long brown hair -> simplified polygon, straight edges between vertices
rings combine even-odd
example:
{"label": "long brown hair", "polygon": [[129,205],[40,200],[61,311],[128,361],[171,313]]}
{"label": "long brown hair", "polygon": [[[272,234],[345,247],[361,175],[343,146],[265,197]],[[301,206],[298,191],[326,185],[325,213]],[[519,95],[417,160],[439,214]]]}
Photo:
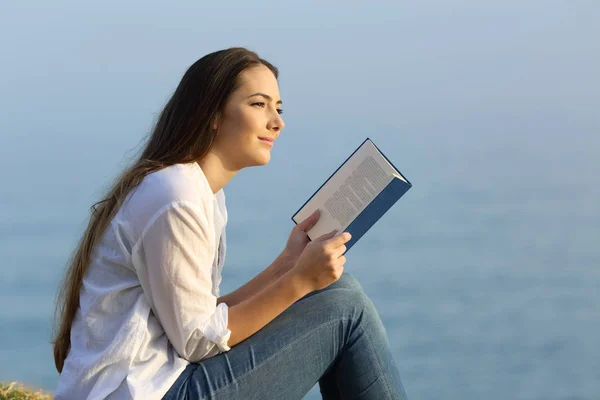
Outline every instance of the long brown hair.
{"label": "long brown hair", "polygon": [[79,303],[80,290],[85,273],[90,261],[92,251],[96,243],[101,237],[128,194],[150,173],[177,163],[187,163],[201,160],[211,148],[216,136],[216,131],[212,129],[212,124],[223,109],[229,96],[239,86],[238,75],[245,69],[259,65],[266,65],[278,78],[278,70],[270,63],[262,59],[255,53],[243,48],[236,47],[210,53],[196,61],[185,73],[175,91],[160,114],[148,140],[139,158],[119,176],[102,199],[91,207],[89,223],[75,250],[71,256],[57,299],[55,315],[55,332],[53,340],[55,366],[60,374],[70,348],[70,331]]}

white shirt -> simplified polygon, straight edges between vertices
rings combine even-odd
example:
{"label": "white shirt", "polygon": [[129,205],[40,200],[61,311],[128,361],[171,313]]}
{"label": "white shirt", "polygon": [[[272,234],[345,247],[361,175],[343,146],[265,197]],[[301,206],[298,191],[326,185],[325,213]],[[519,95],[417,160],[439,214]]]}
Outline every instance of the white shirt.
{"label": "white shirt", "polygon": [[231,333],[228,329],[228,306],[217,302],[225,253],[225,229],[227,214],[223,189],[214,195],[200,166],[195,163],[178,164],[147,175],[128,196],[93,251],[91,261],[83,280],[80,297],[80,305],[71,328],[71,349],[65,361],[54,399],[161,399],[190,362],[196,362],[228,350],[227,342]]}

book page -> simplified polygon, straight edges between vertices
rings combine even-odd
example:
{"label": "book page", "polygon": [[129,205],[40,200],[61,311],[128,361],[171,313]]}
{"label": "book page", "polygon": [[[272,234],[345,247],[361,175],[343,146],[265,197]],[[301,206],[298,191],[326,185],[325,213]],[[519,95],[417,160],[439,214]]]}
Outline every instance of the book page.
{"label": "book page", "polygon": [[386,187],[393,178],[396,171],[380,153],[370,140],[367,140],[315,194],[293,218],[296,223],[301,222],[317,209],[321,209],[321,214],[317,224],[307,233],[312,240],[335,229],[340,232],[347,228],[350,224],[382,190]]}

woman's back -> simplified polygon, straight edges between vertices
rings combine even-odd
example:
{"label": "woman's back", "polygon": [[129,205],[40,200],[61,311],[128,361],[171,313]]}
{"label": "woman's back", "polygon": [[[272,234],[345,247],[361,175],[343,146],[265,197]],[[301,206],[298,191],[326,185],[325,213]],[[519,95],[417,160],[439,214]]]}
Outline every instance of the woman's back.
{"label": "woman's back", "polygon": [[[165,215],[183,204],[205,215],[199,215],[207,229],[214,228],[209,243],[217,243],[226,222],[226,212],[223,191],[213,195],[200,167],[195,163],[174,165],[150,174],[144,178],[123,204],[93,251],[92,260],[84,277],[80,295],[80,306],[76,314],[71,333],[71,350],[65,362],[56,393],[56,398],[104,398],[110,395],[119,398],[161,398],[189,363],[179,355],[170,343],[153,310],[153,300],[144,293],[143,281],[153,282],[145,260],[144,237]],[[218,297],[218,285],[224,257],[215,257],[215,250],[207,249],[213,259],[212,268],[207,274],[212,295]],[[217,354],[214,347],[208,355]],[[225,247],[224,240],[221,244],[221,253]]]}

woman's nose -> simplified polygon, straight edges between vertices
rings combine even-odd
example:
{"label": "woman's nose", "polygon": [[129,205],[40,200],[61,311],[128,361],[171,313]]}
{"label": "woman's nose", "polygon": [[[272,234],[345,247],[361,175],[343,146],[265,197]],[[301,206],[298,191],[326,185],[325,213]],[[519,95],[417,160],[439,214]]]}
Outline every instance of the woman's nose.
{"label": "woman's nose", "polygon": [[267,128],[270,130],[274,131],[278,131],[282,130],[285,125],[285,123],[281,117],[279,113],[275,114],[275,117],[270,120]]}

